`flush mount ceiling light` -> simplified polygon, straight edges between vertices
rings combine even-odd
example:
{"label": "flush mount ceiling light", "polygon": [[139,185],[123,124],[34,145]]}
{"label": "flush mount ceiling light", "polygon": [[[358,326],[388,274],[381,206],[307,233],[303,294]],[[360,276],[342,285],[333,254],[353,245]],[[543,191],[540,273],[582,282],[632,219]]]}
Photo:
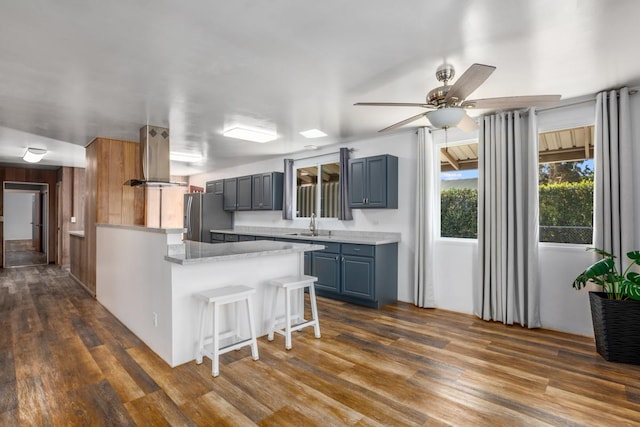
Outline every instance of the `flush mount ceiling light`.
{"label": "flush mount ceiling light", "polygon": [[275,132],[271,132],[266,130],[262,130],[239,127],[234,127],[223,132],[223,135],[226,137],[250,141],[252,142],[263,143],[269,142],[275,140],[278,136]]}
{"label": "flush mount ceiling light", "polygon": [[300,134],[304,136],[306,138],[318,138],[327,136],[327,134],[317,129],[311,129],[304,131],[300,132]]}
{"label": "flush mount ceiling light", "polygon": [[425,114],[433,126],[437,128],[445,128],[456,127],[461,121],[465,115],[465,111],[461,108],[455,107],[450,108],[443,108],[428,112]]}
{"label": "flush mount ceiling light", "polygon": [[30,163],[36,163],[38,162],[47,154],[47,150],[42,148],[36,148],[28,147],[22,157],[23,160]]}
{"label": "flush mount ceiling light", "polygon": [[197,154],[184,152],[170,152],[170,160],[174,161],[190,163],[203,161],[203,157],[201,154]]}

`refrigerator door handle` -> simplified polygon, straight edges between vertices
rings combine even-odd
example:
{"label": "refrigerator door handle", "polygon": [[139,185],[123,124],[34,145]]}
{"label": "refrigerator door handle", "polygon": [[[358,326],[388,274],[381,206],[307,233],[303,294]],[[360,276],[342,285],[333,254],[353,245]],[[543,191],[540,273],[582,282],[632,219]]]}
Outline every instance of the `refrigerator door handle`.
{"label": "refrigerator door handle", "polygon": [[191,225],[192,205],[192,203],[193,197],[191,196],[188,197],[187,208],[187,237],[190,241],[192,238],[191,233],[192,235]]}

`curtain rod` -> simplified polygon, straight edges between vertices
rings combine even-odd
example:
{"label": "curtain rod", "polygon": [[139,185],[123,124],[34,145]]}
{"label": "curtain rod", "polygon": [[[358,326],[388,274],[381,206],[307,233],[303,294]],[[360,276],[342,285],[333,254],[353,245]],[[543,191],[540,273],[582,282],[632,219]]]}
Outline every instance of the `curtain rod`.
{"label": "curtain rod", "polygon": [[[334,154],[339,154],[340,152],[341,151],[337,151],[335,152],[331,152],[320,154],[315,155],[306,157],[296,158],[292,160],[303,160],[310,159],[318,157],[321,157]],[[348,148],[348,152],[352,152],[356,150],[352,148]]]}
{"label": "curtain rod", "polygon": [[[598,95],[592,96],[586,99],[579,99],[572,102],[568,102],[561,105],[557,105],[549,107],[544,108],[536,109],[536,113],[541,112],[550,111],[563,108],[570,107],[587,103],[595,102]],[[629,89],[629,95],[634,95],[638,93],[639,89],[635,87]],[[617,96],[619,97],[619,92],[617,92]],[[620,90],[615,90],[618,91]]]}

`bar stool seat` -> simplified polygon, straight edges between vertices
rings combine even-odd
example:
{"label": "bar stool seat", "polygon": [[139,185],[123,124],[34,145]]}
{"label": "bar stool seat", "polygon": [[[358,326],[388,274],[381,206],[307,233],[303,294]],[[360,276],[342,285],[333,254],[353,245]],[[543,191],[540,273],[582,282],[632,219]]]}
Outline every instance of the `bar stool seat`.
{"label": "bar stool seat", "polygon": [[[270,284],[275,288],[273,294],[271,314],[271,322],[268,334],[268,340],[273,341],[275,332],[285,337],[285,349],[291,350],[291,332],[299,330],[308,326],[314,326],[314,334],[316,338],[321,338],[317,308],[314,283],[318,280],[315,276],[300,275],[282,277],[270,280]],[[312,316],[311,320],[304,320],[304,304],[302,310],[302,319],[297,316],[293,316],[291,312],[291,296],[293,291],[304,291],[305,287],[309,289],[310,303]],[[285,295],[285,315],[279,318],[276,315],[276,308],[278,295],[281,289]],[[284,319],[284,328],[277,328],[277,325],[283,321]],[[295,320],[299,320],[297,324],[291,324]]]}
{"label": "bar stool seat", "polygon": [[[253,314],[252,296],[257,291],[253,288],[242,285],[236,285],[217,288],[200,292],[194,296],[203,301],[201,312],[198,348],[196,354],[196,364],[202,364],[204,355],[212,359],[212,376],[217,377],[219,373],[219,355],[238,349],[244,346],[250,345],[253,360],[258,360],[259,358]],[[221,307],[228,304],[237,303],[245,300],[250,337],[245,339],[238,337],[237,311],[235,328],[226,332],[220,332],[220,322],[219,315]],[[211,336],[205,337],[205,332],[208,313],[210,313],[213,330]],[[240,340],[220,348],[220,340],[236,336]],[[212,351],[208,350],[206,345],[213,342]]]}

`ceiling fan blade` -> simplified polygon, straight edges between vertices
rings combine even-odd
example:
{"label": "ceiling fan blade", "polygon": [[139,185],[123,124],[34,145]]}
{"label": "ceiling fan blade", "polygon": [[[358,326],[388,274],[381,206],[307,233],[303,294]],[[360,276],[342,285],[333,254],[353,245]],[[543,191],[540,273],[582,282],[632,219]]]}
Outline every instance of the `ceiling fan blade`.
{"label": "ceiling fan blade", "polygon": [[475,130],[479,128],[475,120],[465,113],[465,114],[460,122],[456,127],[464,132],[470,132]]}
{"label": "ceiling fan blade", "polygon": [[472,100],[468,100],[462,103],[462,107],[466,108],[485,109],[499,109],[522,108],[530,107],[534,106],[541,107],[551,106],[556,104],[560,101],[561,97],[560,95],[536,95],[532,96],[517,96],[509,97],[489,98]]}
{"label": "ceiling fan blade", "polygon": [[421,113],[407,119],[391,125],[383,129],[379,130],[379,132],[382,132],[394,129],[419,119],[425,116],[427,114],[425,113]]}
{"label": "ceiling fan blade", "polygon": [[453,98],[461,101],[463,100],[474,91],[495,71],[496,67],[492,66],[474,63],[459,77],[449,90],[444,101],[448,101]]}
{"label": "ceiling fan blade", "polygon": [[382,102],[359,102],[354,104],[356,106],[396,106],[409,107],[413,107],[434,108],[428,104],[422,103],[404,103]]}

